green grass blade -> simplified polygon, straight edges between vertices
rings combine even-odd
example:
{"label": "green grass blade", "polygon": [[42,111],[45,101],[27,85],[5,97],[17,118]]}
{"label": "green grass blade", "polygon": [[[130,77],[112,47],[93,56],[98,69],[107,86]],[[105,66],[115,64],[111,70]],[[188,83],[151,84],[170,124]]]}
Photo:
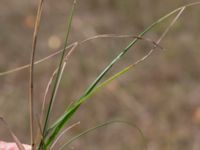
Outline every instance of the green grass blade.
{"label": "green grass blade", "polygon": [[[98,86],[97,85],[106,73],[111,69],[114,64],[118,62],[125,53],[138,41],[138,39],[134,39],[125,49],[123,49],[121,53],[117,55],[113,61],[107,66],[95,80],[78,100],[65,111],[65,113],[48,129],[52,131],[49,137],[46,141],[45,141],[48,146],[54,138],[55,139],[58,133],[62,128],[65,124],[73,115],[83,102],[84,102],[93,94],[99,89],[104,86],[106,85],[122,74],[128,71],[132,66],[128,66],[128,67],[124,69],[120,72],[104,82]],[[176,13],[183,10],[187,7],[198,5],[200,4],[200,2],[195,2],[197,3],[192,3],[178,8],[164,16],[152,24],[141,33],[138,35],[142,37],[143,35],[149,31],[154,27],[160,23],[164,21],[171,16]]]}
{"label": "green grass blade", "polygon": [[[60,82],[63,72],[63,64],[65,56],[66,50],[66,48],[68,44],[69,34],[71,30],[71,26],[74,13],[75,10],[76,0],[74,0],[74,2],[72,8],[70,12],[69,19],[67,22],[67,28],[65,41],[64,45],[64,49],[61,55],[60,61],[59,63],[58,70],[53,88],[51,95],[49,104],[47,109],[47,113],[45,119],[43,130],[43,136],[45,137],[48,124],[49,117],[51,112],[53,103],[55,99],[57,92]],[[43,143],[45,142],[43,141],[42,140],[39,146],[39,150],[40,149],[42,145],[43,149],[46,149],[46,147]]]}
{"label": "green grass blade", "polygon": [[110,120],[112,121],[108,121],[104,123],[100,124],[85,131],[77,135],[72,138],[59,149],[60,150],[66,149],[66,147],[70,145],[73,142],[79,138],[83,136],[88,134],[93,131],[106,126],[116,123],[120,123],[125,124],[132,127],[136,128],[140,135],[141,135],[144,146],[144,149],[147,149],[147,144],[146,140],[147,141],[141,129],[136,125],[126,121],[122,120]]}
{"label": "green grass blade", "polygon": [[[117,55],[111,62],[100,74],[86,90],[83,95],[82,95],[78,101],[78,102],[82,100],[81,99],[89,94],[95,87],[105,75],[112,67],[115,64],[128,52],[128,50],[140,39],[136,38],[131,42],[130,43],[130,44]],[[179,8],[171,12],[158,20],[152,24],[141,33],[137,36],[140,37],[144,36],[143,35],[149,31],[154,27],[161,22],[165,20],[172,15],[182,9],[182,8],[183,7]]]}
{"label": "green grass blade", "polygon": [[[79,107],[87,98],[96,86],[105,75],[112,67],[112,66],[120,60],[126,53],[138,40],[139,39],[134,39],[126,48],[122,50],[123,51],[116,56],[113,60],[100,74],[84,93],[67,111],[55,122],[51,128],[52,130],[54,127],[54,131],[51,134],[49,139],[45,142],[47,142],[47,145],[51,143],[52,139],[53,140],[64,125],[71,117],[76,111]],[[142,36],[149,31],[154,27],[165,20],[169,17],[171,16],[183,8],[184,7],[181,7],[169,13],[158,20],[152,24],[141,33],[140,32],[139,36]]]}
{"label": "green grass blade", "polygon": [[62,74],[62,67],[64,59],[64,58],[66,51],[65,47],[67,47],[69,35],[71,28],[72,21],[75,8],[76,1],[74,0],[74,3],[72,9],[70,13],[69,19],[67,25],[67,30],[65,42],[64,47],[64,49],[62,53],[58,69],[58,74],[57,72],[56,78],[53,89],[51,96],[50,102],[48,107],[47,114],[45,120],[45,122],[43,132],[47,132],[46,131],[47,126],[50,113],[52,108],[52,104],[56,96],[57,91],[59,86]]}
{"label": "green grass blade", "polygon": [[[107,85],[117,78],[119,77],[130,70],[134,65],[135,64],[132,64],[128,66],[112,76],[108,79],[103,82],[92,90],[89,94],[81,99],[75,104],[70,107],[68,111],[69,112],[70,112],[69,110],[75,110],[67,115],[70,115],[67,117],[70,117],[74,111],[76,111],[78,107],[94,94],[99,90]],[[64,119],[68,119],[64,117],[62,118],[61,118],[51,126],[52,127],[48,129],[48,131],[52,131],[54,128],[54,131],[60,128],[59,123],[62,121],[67,121]]]}
{"label": "green grass blade", "polygon": [[[92,91],[93,89],[105,75],[112,67],[115,64],[125,55],[128,51],[139,39],[140,38],[135,38],[134,40],[130,42],[128,46],[124,49],[115,57],[111,63],[107,65],[107,66],[93,82],[94,83],[90,83],[92,84],[87,88],[82,97],[83,97]],[[171,16],[179,11],[185,7],[187,6],[183,6],[183,7],[178,8],[172,11],[166,15],[162,17],[153,23],[148,27],[141,33],[137,36],[140,37],[144,36],[148,31],[149,31],[155,27],[155,26],[164,21]]]}

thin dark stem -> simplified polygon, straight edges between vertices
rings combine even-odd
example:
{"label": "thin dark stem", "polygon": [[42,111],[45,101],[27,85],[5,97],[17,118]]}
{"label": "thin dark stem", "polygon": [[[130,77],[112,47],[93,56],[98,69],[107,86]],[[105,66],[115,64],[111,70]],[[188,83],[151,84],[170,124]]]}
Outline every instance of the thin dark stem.
{"label": "thin dark stem", "polygon": [[37,42],[37,39],[39,28],[41,17],[43,6],[43,4],[44,0],[40,0],[38,7],[37,14],[37,16],[34,29],[33,37],[32,48],[30,64],[30,73],[29,90],[29,97],[30,113],[30,131],[31,141],[31,145],[32,149],[35,149],[34,134],[34,129],[35,131],[34,126],[34,68],[35,54]]}
{"label": "thin dark stem", "polygon": [[[67,48],[69,35],[71,29],[71,25],[72,21],[75,8],[76,2],[76,0],[74,0],[73,7],[72,5],[72,10],[70,12],[69,20],[67,22],[67,29],[65,41],[64,46],[64,48],[62,52],[59,64],[57,73],[54,86],[53,85],[53,89],[51,95],[50,101],[48,107],[47,112],[44,123],[43,132],[43,136],[45,136],[48,125],[49,118],[52,108],[53,103],[55,99],[56,95],[58,89],[62,74],[62,68],[65,56],[66,50],[66,46]],[[39,149],[41,149],[41,147],[45,149],[46,149],[46,145],[45,145],[44,141],[41,141],[39,145]]]}

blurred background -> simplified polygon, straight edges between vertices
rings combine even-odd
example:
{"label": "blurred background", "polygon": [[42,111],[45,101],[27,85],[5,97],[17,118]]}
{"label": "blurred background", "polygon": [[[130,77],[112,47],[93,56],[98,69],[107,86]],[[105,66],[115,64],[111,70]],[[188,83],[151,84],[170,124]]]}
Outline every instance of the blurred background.
{"label": "blurred background", "polygon": [[[140,127],[147,139],[148,145],[148,150],[200,150],[200,114],[200,53],[199,49],[200,37],[199,29],[200,21],[200,6],[195,6],[186,10],[161,43],[166,50],[164,51],[158,49],[155,53],[144,62],[127,73],[96,94],[78,110],[74,118],[71,120],[70,125],[80,120],[81,124],[69,131],[66,135],[60,142],[60,144],[65,142],[73,136],[85,130],[98,124],[112,119],[119,118],[127,120]],[[178,7],[193,1],[190,0],[177,0],[175,1],[163,0],[80,0],[77,6],[70,38],[70,43],[81,40],[99,34],[110,33],[136,35],[141,32],[149,25],[167,13]],[[79,47],[70,58],[54,105],[51,121],[53,121],[62,114],[71,101],[77,99],[86,88],[109,62],[129,43],[131,39],[97,39],[89,42]],[[14,0],[0,0],[0,73],[29,63],[33,30],[38,0],[22,0],[18,1]],[[29,74],[28,69],[24,70],[0,77],[0,114],[8,123],[11,128],[23,143],[29,143],[28,85]],[[39,34],[36,58],[38,60],[62,48],[65,36],[67,16],[72,5],[72,1],[60,0],[56,2],[53,0],[46,1]],[[123,124],[113,124],[104,128],[95,131],[77,140],[70,145],[70,148],[76,150],[95,150],[99,149],[108,150],[130,150],[134,149],[141,150],[143,147],[143,142],[140,135],[136,129]],[[58,63],[59,57],[55,57],[45,62],[35,66],[35,100],[37,112],[36,115],[39,115],[44,94],[45,88],[51,75],[55,69]],[[151,44],[141,41],[133,48],[129,52],[111,71],[107,76],[108,77],[128,65],[145,55],[152,46]],[[146,37],[156,41],[170,22],[171,17],[146,35]],[[8,132],[1,124],[0,127],[0,140],[13,141]]]}

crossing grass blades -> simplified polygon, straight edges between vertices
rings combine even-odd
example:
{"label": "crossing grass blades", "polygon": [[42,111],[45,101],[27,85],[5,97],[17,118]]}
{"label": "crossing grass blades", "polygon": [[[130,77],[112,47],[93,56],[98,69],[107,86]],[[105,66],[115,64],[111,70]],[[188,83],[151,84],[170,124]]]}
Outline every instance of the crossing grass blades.
{"label": "crossing grass blades", "polygon": [[[35,62],[35,56],[37,41],[38,34],[45,0],[40,0],[39,3],[37,13],[37,18],[35,24],[30,64],[4,72],[0,73],[0,76],[4,75],[18,71],[28,68],[30,69],[30,86],[29,90],[30,112],[30,124],[31,146],[33,150],[44,150],[53,149],[57,142],[62,138],[63,134],[80,123],[78,122],[70,126],[68,124],[69,120],[70,120],[79,108],[80,110],[82,105],[93,95],[101,89],[137,65],[143,62],[157,49],[163,50],[163,48],[159,45],[160,43],[181,15],[185,10],[186,8],[198,5],[200,4],[200,2],[191,3],[178,8],[170,12],[153,23],[142,32],[136,36],[130,35],[118,35],[114,34],[98,35],[79,42],[78,41],[68,45],[68,40],[70,33],[72,21],[76,6],[78,2],[75,0],[73,1],[72,8],[69,15],[67,20],[66,31],[66,36],[64,44],[63,49],[41,60]],[[100,38],[130,38],[131,40],[129,44],[116,56],[114,58],[102,71],[86,89],[79,99],[75,100],[70,106],[66,106],[66,110],[54,123],[50,123],[49,120],[51,116],[52,110],[53,105],[56,100],[56,94],[57,94],[59,85],[60,85],[64,70],[70,56],[77,47],[91,40],[99,39]],[[52,75],[51,79],[50,79],[46,89],[40,118],[37,118],[33,115],[35,114],[34,105],[34,67],[35,65],[47,60],[58,54],[61,54],[58,66]],[[114,65],[119,62],[128,51],[133,48],[135,44],[141,40],[152,44],[152,49],[149,50],[147,54],[140,59],[134,62],[107,79],[102,81],[103,77],[107,74]],[[135,128],[140,133],[144,145],[144,149],[147,149],[147,143],[145,137],[143,133],[139,127],[125,120],[112,120],[104,123],[101,123],[96,126],[89,129],[73,137],[65,143],[59,148],[61,150],[66,149],[72,142],[81,137],[93,131],[106,126],[118,123],[130,126]],[[169,25],[167,25],[165,30],[158,40],[155,41],[144,37],[144,35],[155,28],[161,23],[168,19],[172,19]],[[6,123],[3,118],[0,118],[1,121],[5,126],[11,134],[19,149],[22,150],[25,148],[23,146],[14,134],[8,127]],[[49,91],[50,85],[53,89],[50,95],[50,100],[46,100],[46,96]],[[34,119],[38,120],[38,124],[34,124]],[[64,129],[67,124],[68,128]],[[43,111],[46,109],[48,111]],[[62,128],[64,130],[61,132]]]}

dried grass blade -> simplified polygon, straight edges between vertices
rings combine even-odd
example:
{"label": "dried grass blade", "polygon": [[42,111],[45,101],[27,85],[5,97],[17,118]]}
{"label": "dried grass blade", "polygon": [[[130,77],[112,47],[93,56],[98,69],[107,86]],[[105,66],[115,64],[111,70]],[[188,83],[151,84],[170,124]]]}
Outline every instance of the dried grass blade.
{"label": "dried grass blade", "polygon": [[30,73],[29,90],[29,97],[30,113],[30,131],[31,141],[31,145],[32,149],[35,149],[34,138],[34,129],[35,131],[34,122],[34,95],[33,97],[34,89],[34,68],[35,54],[37,42],[37,38],[40,24],[42,12],[43,8],[44,0],[40,0],[39,5],[38,3],[38,8],[37,12],[36,21],[35,23],[33,36],[32,49],[30,61]]}
{"label": "dried grass blade", "polygon": [[[100,35],[96,35],[88,38],[79,42],[78,41],[79,45],[80,45],[84,44],[88,42],[96,39],[107,38],[133,38],[137,36],[129,35],[125,35],[109,34],[102,34]],[[2,72],[0,72],[0,76],[4,76],[7,75],[20,71],[27,69],[30,67],[30,64],[26,64],[28,65],[25,65],[12,69]],[[34,65],[36,65],[46,61],[56,56],[62,52],[63,52],[64,49],[61,49],[45,57],[34,62]],[[75,42],[71,44],[66,47],[65,49],[69,49],[72,48],[75,43],[78,43],[76,42]]]}

